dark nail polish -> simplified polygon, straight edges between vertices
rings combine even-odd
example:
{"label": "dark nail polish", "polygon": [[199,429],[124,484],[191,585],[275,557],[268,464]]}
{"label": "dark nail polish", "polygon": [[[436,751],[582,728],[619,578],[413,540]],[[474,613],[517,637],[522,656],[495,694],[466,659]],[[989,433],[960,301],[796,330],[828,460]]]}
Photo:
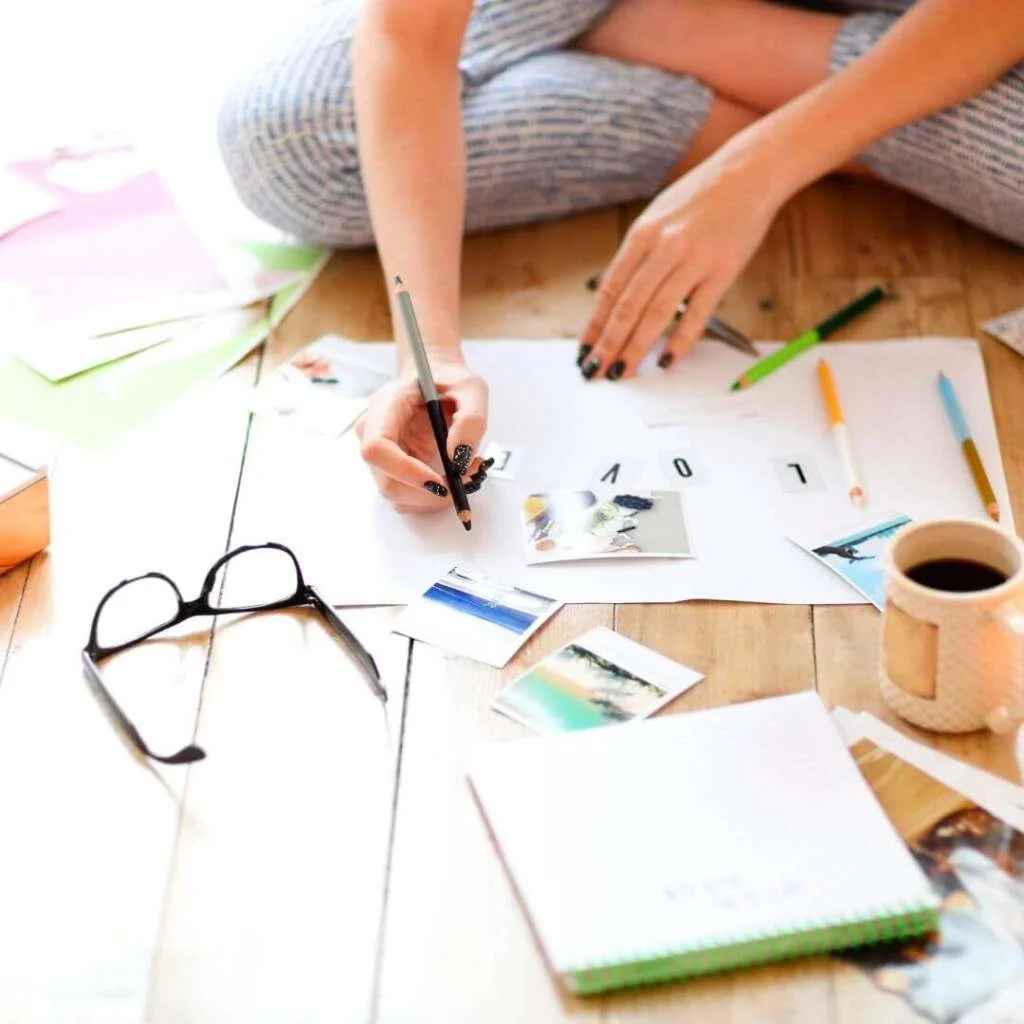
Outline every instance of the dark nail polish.
{"label": "dark nail polish", "polygon": [[597,360],[591,360],[582,367],[582,374],[585,379],[591,379],[597,372],[600,367],[600,362]]}
{"label": "dark nail polish", "polygon": [[426,481],[423,486],[426,490],[438,497],[442,498],[448,496],[448,491],[446,487],[434,481]]}
{"label": "dark nail polish", "polygon": [[474,493],[478,491],[487,478],[487,471],[489,464],[493,464],[493,460],[483,462],[464,485],[464,489],[467,494]]}
{"label": "dark nail polish", "polygon": [[452,465],[458,476],[462,476],[466,471],[472,459],[473,452],[471,446],[464,444],[459,444],[455,449],[452,458]]}
{"label": "dark nail polish", "polygon": [[612,364],[609,368],[606,374],[608,379],[614,381],[620,378],[625,369],[625,365],[624,361],[620,360]]}
{"label": "dark nail polish", "polygon": [[581,367],[592,350],[592,345],[582,345],[579,350],[576,362],[577,367]]}
{"label": "dark nail polish", "polygon": [[663,369],[668,369],[671,365],[673,361],[673,355],[669,352],[664,352],[658,360],[658,366]]}

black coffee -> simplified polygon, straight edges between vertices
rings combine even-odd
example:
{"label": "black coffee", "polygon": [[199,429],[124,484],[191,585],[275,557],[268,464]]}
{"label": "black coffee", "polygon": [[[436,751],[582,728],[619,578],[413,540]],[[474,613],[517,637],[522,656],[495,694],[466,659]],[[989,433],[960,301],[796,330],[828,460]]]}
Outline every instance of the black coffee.
{"label": "black coffee", "polygon": [[906,571],[906,576],[921,585],[936,590],[951,592],[970,592],[987,590],[1005,583],[1008,578],[1005,573],[986,564],[967,559],[946,558],[926,561],[917,565]]}

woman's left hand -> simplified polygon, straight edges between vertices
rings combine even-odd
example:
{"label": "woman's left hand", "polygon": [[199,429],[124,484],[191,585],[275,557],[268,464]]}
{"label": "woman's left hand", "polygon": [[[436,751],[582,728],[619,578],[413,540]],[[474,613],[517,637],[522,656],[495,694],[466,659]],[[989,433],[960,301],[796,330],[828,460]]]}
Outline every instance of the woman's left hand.
{"label": "woman's left hand", "polygon": [[685,312],[668,338],[658,365],[666,367],[693,347],[724,294],[754,254],[786,196],[772,197],[772,170],[742,148],[728,145],[663,190],[634,222],[599,285],[595,308],[582,335],[579,366],[587,379],[603,374],[614,380],[632,375],[647,352],[665,334],[682,299],[687,301]]}

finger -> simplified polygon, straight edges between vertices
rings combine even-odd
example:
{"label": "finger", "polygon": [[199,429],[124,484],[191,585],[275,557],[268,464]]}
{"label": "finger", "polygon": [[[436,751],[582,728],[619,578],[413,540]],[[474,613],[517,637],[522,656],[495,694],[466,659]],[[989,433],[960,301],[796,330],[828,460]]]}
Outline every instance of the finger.
{"label": "finger", "polygon": [[639,323],[618,355],[618,360],[607,369],[606,376],[613,380],[632,376],[645,356],[658,340],[675,329],[675,319],[680,303],[680,297],[685,296],[695,289],[698,280],[697,273],[691,268],[680,268],[661,285],[651,299]]}
{"label": "finger", "polygon": [[487,424],[488,391],[486,383],[480,377],[461,382],[445,394],[446,398],[454,400],[455,406],[448,432],[448,452],[454,469],[460,477],[466,474],[481,443]]}
{"label": "finger", "polygon": [[480,490],[487,477],[487,470],[489,467],[488,463],[493,464],[493,460],[488,460],[481,464],[479,469],[473,475],[465,485],[464,489],[467,494],[475,493]]}
{"label": "finger", "polygon": [[365,462],[375,471],[415,489],[423,489],[428,482],[445,487],[446,482],[443,476],[425,463],[403,451],[394,438],[401,435],[402,416],[409,413],[399,403],[389,402],[380,409],[370,407],[365,415],[360,438],[360,451]]}
{"label": "finger", "polygon": [[718,281],[710,280],[698,286],[690,296],[684,313],[667,340],[657,364],[663,369],[667,369],[677,360],[689,353],[703,333],[708,319],[721,300],[725,287]]}
{"label": "finger", "polygon": [[593,311],[581,335],[579,363],[581,367],[589,364],[591,354],[602,334],[622,291],[647,258],[654,234],[654,228],[635,222],[626,235],[619,249],[608,268],[602,273],[596,283],[597,293]]}
{"label": "finger", "polygon": [[421,488],[408,485],[394,478],[378,473],[374,473],[378,488],[382,497],[395,507],[404,506],[414,510],[425,511],[434,510],[450,503],[448,488],[444,485],[431,481]]}
{"label": "finger", "polygon": [[[672,260],[654,250],[637,269],[620,294],[588,359],[582,370],[584,376],[589,379],[602,370],[615,379],[622,373],[624,366],[619,365],[622,350],[637,328],[645,315],[652,300],[676,268]],[[664,323],[672,316],[670,308]]]}

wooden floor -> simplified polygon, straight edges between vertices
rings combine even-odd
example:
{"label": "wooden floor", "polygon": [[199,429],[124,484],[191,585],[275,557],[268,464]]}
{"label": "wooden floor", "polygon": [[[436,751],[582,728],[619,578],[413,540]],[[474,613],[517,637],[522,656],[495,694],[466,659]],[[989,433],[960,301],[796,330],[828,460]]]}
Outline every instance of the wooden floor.
{"label": "wooden floor", "polygon": [[[163,569],[194,597],[208,566],[231,545],[256,538],[288,540],[323,526],[302,487],[282,493],[274,470],[287,455],[275,424],[249,421],[243,400],[258,376],[325,331],[369,339],[389,336],[384,286],[373,254],[341,255],[267,346],[204,393],[102,457],[66,456],[54,479],[54,541],[48,554],[0,579],[0,1022],[238,1024],[364,1021],[469,1024],[579,1020],[610,1022],[871,1022],[915,1019],[899,998],[882,994],[851,967],[824,958],[588,1001],[564,997],[548,973],[464,782],[465,757],[473,745],[519,734],[520,728],[487,709],[502,682],[588,626],[606,624],[706,673],[706,680],[676,704],[673,712],[813,687],[830,703],[885,714],[875,686],[879,614],[869,607],[781,607],[710,604],[568,607],[501,673],[387,633],[393,610],[363,609],[344,613],[378,658],[391,695],[385,714],[316,619],[287,613],[237,621],[128,653],[110,666],[111,683],[157,747],[176,747],[195,732],[209,759],[188,769],[145,770],[119,744],[83,682],[78,661],[95,601],[111,584],[141,571]],[[720,312],[754,337],[786,337],[880,278],[892,279],[901,297],[851,327],[843,336],[977,335],[981,319],[1024,304],[1024,257],[921,203],[866,183],[826,182],[801,195],[786,211]],[[633,210],[608,210],[557,224],[473,238],[467,244],[464,296],[465,336],[576,337],[591,302],[583,282],[610,259]],[[1024,360],[982,338],[1017,522],[1024,521]],[[937,740],[940,748],[1017,779],[1011,740],[975,735]],[[338,544],[357,543],[337,521]]]}

